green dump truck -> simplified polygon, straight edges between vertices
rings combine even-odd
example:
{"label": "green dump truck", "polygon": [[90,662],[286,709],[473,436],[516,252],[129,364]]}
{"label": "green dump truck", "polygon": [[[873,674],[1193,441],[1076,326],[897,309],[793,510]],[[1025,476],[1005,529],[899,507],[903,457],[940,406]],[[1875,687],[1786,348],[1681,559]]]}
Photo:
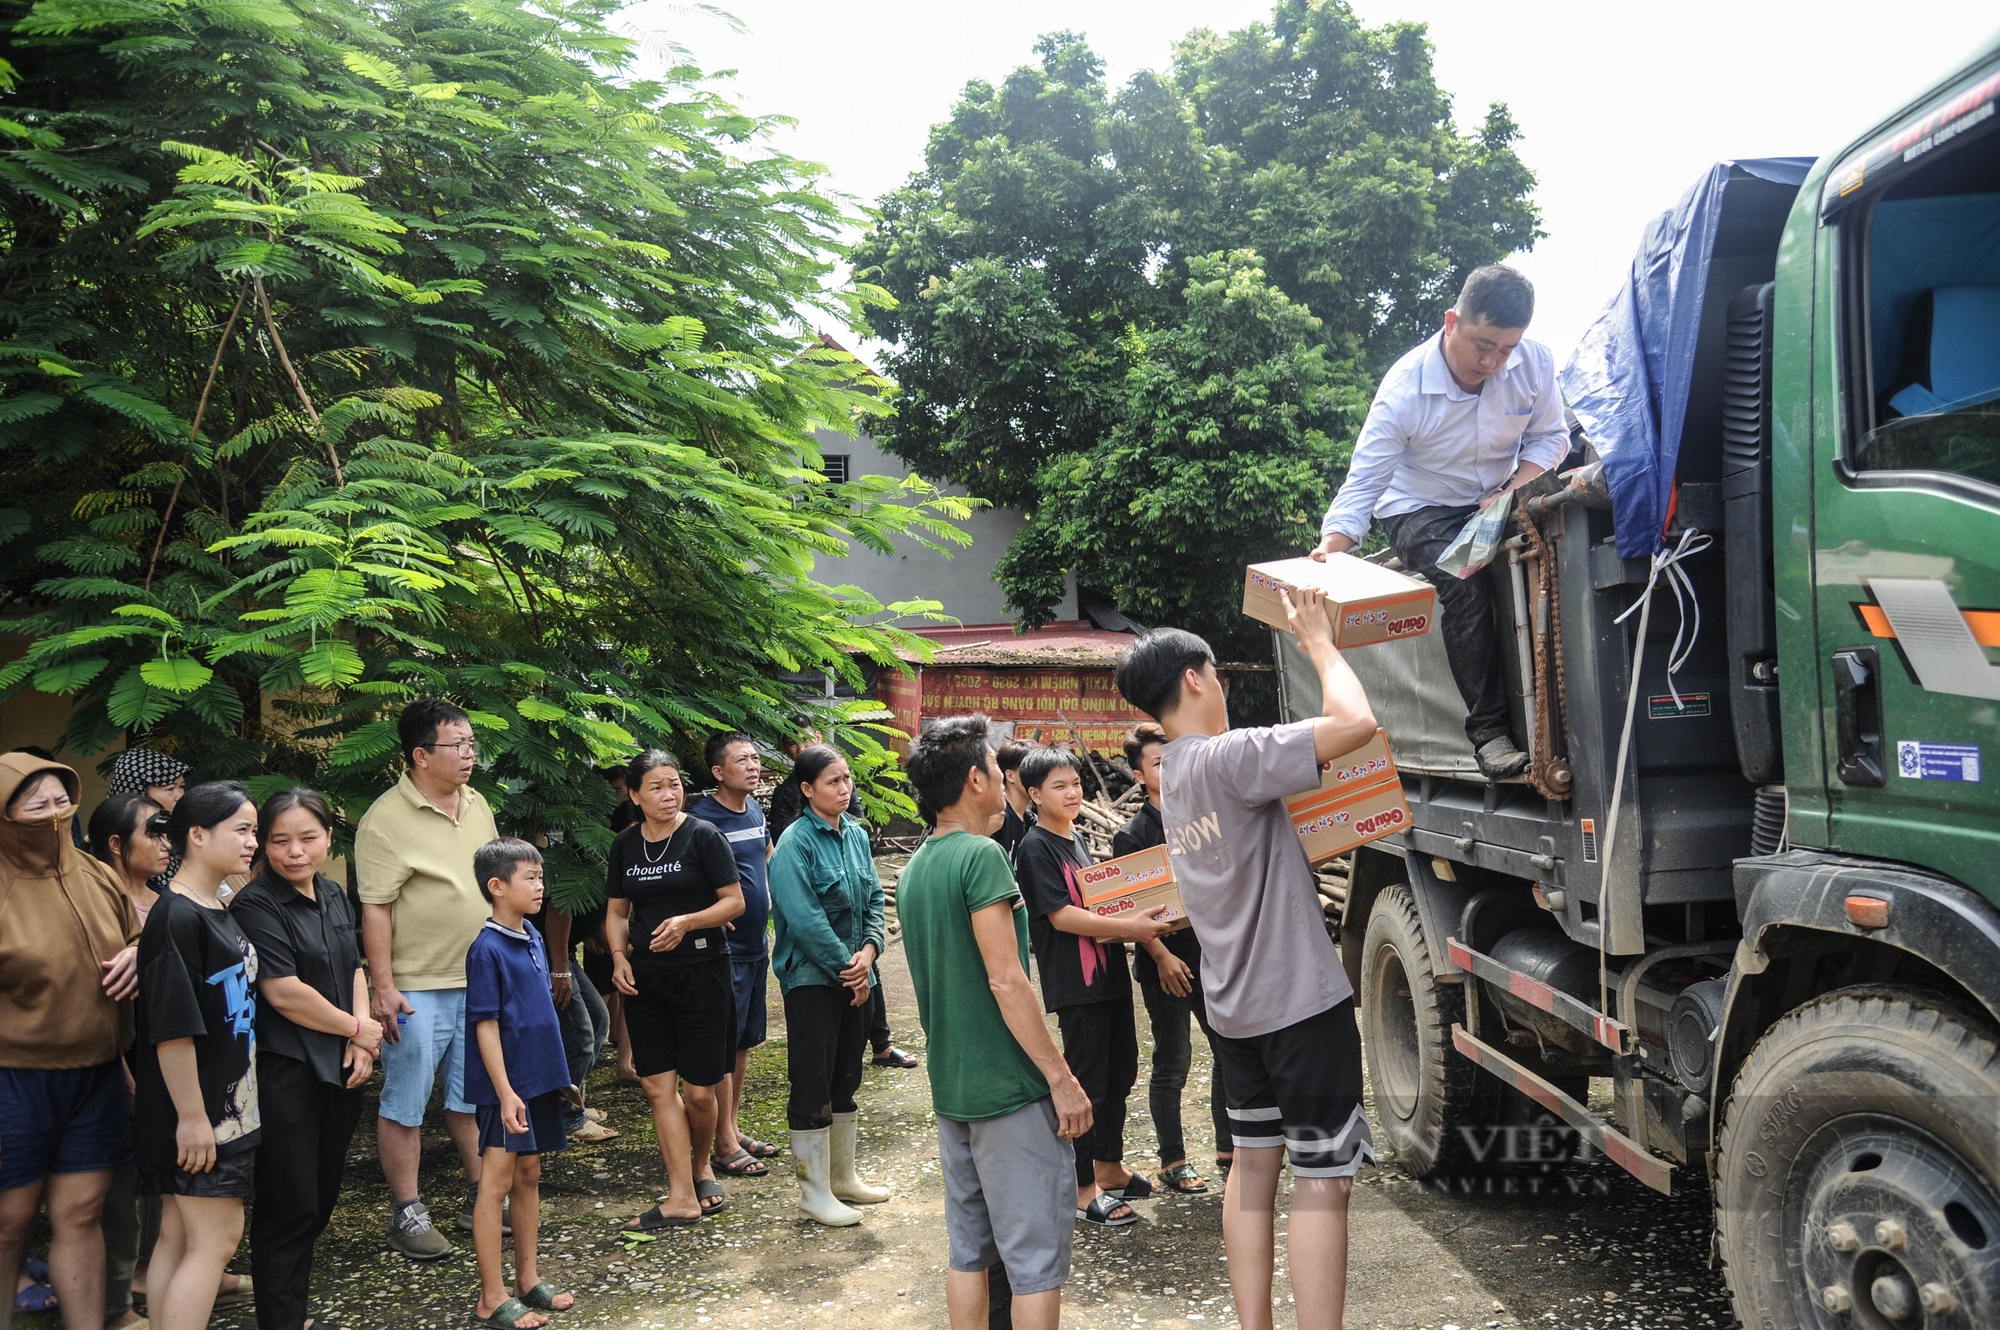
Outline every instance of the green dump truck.
{"label": "green dump truck", "polygon": [[[1564,372],[1578,426],[1566,484],[1549,481],[1524,505],[1494,579],[1494,615],[1535,762],[1525,778],[1494,784],[1479,777],[1437,635],[1350,652],[1397,756],[1412,816],[1409,830],[1356,852],[1339,928],[1356,989],[1382,1140],[1409,1174],[1439,1181],[1538,1160],[1499,1129],[1543,1113],[1662,1193],[1705,1169],[1715,1201],[1716,1241],[1740,1318],[1751,1327],[2000,1327],[2000,424],[2000,45],[1850,146],[1819,160],[1722,163],[1650,231],[1630,284]],[[1313,673],[1279,635],[1284,707],[1294,716],[1318,711]]]}

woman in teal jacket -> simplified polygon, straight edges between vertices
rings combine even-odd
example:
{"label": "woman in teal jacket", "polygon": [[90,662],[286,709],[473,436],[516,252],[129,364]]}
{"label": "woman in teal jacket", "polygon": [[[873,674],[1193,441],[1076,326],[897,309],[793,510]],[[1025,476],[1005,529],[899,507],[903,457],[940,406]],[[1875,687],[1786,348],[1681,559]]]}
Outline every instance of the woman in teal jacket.
{"label": "woman in teal jacket", "polygon": [[782,990],[786,1016],[789,1078],[788,1125],[802,1191],[801,1210],[829,1227],[859,1223],[860,1213],[844,1203],[871,1204],[887,1200],[890,1190],[863,1182],[856,1173],[857,1108],[854,1096],[862,1080],[873,966],[885,943],[885,903],[865,827],[846,812],[854,784],[846,758],[830,746],[814,745],[799,752],[794,769],[808,805],[782,836],[768,867],[775,929],[773,967]]}

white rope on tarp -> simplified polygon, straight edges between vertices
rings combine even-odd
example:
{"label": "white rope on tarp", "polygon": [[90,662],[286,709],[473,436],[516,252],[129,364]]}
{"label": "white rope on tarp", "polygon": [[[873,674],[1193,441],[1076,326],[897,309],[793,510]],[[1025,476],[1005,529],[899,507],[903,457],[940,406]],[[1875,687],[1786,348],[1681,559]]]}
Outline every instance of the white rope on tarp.
{"label": "white rope on tarp", "polygon": [[[1642,672],[1653,593],[1663,576],[1675,596],[1680,619],[1669,655],[1666,676],[1677,710],[1685,710],[1673,678],[1691,654],[1700,630],[1700,609],[1691,580],[1680,563],[1712,546],[1713,538],[1689,527],[1673,549],[1655,552],[1645,589],[1637,600],[1613,620],[1620,625],[1636,611],[1639,618],[1627,699],[1615,765],[1614,782],[1606,820],[1606,831],[1600,855],[1601,877],[1598,900],[1600,999],[1599,1010],[1610,1017],[1607,962],[1610,893],[1608,882],[1616,836]],[[1691,605],[1693,618],[1692,630],[1688,625]]]}

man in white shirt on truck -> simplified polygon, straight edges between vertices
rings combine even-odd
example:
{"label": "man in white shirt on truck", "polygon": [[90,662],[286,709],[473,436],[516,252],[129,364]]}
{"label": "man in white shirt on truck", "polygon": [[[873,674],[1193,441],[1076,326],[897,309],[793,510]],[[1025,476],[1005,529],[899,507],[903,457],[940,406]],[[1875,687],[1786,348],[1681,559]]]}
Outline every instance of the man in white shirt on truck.
{"label": "man in white shirt on truck", "polygon": [[1351,551],[1361,544],[1373,520],[1380,519],[1391,548],[1408,571],[1434,584],[1442,610],[1442,636],[1454,679],[1467,708],[1466,731],[1482,773],[1494,780],[1520,775],[1530,760],[1512,738],[1505,680],[1492,623],[1491,574],[1483,568],[1464,580],[1436,568],[1437,559],[1473,514],[1559,465],[1570,449],[1552,352],[1523,336],[1533,314],[1534,289],[1523,275],[1500,264],[1473,269],[1440,332],[1400,358],[1382,381],[1356,443],[1347,476],[1322,522],[1322,539],[1312,557]]}

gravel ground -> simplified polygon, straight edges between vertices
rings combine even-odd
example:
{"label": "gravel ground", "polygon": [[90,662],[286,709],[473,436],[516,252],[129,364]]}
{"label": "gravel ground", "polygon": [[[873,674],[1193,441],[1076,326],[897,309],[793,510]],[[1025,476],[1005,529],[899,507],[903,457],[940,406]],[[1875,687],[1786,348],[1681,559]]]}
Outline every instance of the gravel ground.
{"label": "gravel ground", "polygon": [[[617,1227],[653,1201],[664,1184],[656,1142],[639,1092],[598,1074],[592,1096],[625,1134],[607,1145],[573,1148],[544,1162],[543,1273],[578,1294],[578,1307],[556,1323],[641,1328],[811,1326],[944,1327],[942,1190],[924,1072],[870,1068],[861,1094],[864,1170],[897,1190],[857,1228],[828,1231],[799,1218],[787,1154],[766,1180],[727,1181],[730,1211],[714,1222],[626,1251]],[[1719,1274],[1710,1270],[1706,1190],[1661,1199],[1600,1158],[1548,1176],[1464,1179],[1448,1190],[1418,1185],[1388,1166],[1366,1172],[1355,1189],[1348,1325],[1363,1330],[1494,1330],[1499,1327],[1733,1326]],[[1141,1202],[1142,1223],[1121,1233],[1080,1232],[1065,1311],[1070,1324],[1195,1328],[1235,1325],[1222,1253],[1219,1195]],[[419,1267],[388,1251],[385,1240],[387,1194],[375,1161],[371,1115],[353,1148],[347,1193],[319,1250],[316,1308],[330,1325],[403,1330],[467,1326],[477,1287],[469,1235],[447,1259]],[[782,1024],[774,1004],[773,1041],[754,1056],[748,1130],[784,1142]],[[423,1190],[434,1214],[448,1226],[461,1194],[453,1152],[441,1131],[426,1134]],[[922,1041],[899,944],[882,961],[898,1044],[922,1053]],[[1185,1113],[1200,1165],[1206,1167],[1206,1056],[1200,1040]],[[1151,1134],[1142,1084],[1133,1096],[1128,1158],[1145,1169]],[[251,1310],[218,1311],[214,1325],[252,1330]],[[53,1330],[51,1316],[20,1319],[37,1330]]]}

